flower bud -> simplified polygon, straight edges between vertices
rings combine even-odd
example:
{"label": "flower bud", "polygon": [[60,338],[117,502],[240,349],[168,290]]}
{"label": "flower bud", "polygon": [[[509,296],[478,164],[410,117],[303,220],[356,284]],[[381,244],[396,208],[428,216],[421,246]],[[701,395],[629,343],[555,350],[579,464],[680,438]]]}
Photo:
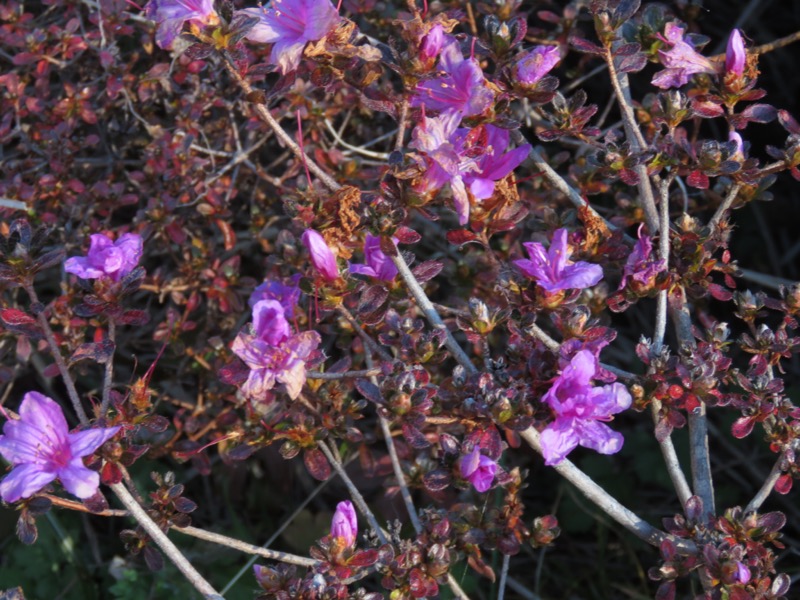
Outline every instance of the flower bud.
{"label": "flower bud", "polygon": [[342,540],[346,547],[351,547],[355,544],[358,531],[357,519],[353,504],[349,501],[341,501],[337,506],[331,522],[331,536]]}
{"label": "flower bud", "polygon": [[729,36],[726,52],[725,69],[727,73],[733,73],[737,76],[742,76],[746,63],[746,51],[741,34],[738,29],[734,29]]}
{"label": "flower bud", "polygon": [[497,466],[496,462],[487,456],[481,454],[479,446],[475,446],[472,452],[461,458],[460,465],[460,469],[461,475],[471,483],[478,492],[485,492],[490,489],[496,472]]}
{"label": "flower bud", "polygon": [[436,23],[422,39],[419,50],[419,59],[426,63],[433,63],[441,50],[445,37],[444,30],[441,24]]}
{"label": "flower bud", "polygon": [[325,280],[332,282],[339,278],[339,273],[335,255],[320,233],[312,229],[307,229],[302,236],[302,241],[310,253],[310,259],[315,268]]}

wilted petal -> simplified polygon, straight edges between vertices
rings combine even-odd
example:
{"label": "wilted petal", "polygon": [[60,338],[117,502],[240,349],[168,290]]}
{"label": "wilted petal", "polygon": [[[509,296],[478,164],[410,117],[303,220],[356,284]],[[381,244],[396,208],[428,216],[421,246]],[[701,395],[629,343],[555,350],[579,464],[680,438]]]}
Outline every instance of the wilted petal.
{"label": "wilted petal", "polygon": [[607,455],[617,453],[622,447],[624,440],[622,434],[614,431],[603,423],[595,420],[586,420],[581,422],[577,430],[580,445],[594,450],[599,453]]}
{"label": "wilted petal", "polygon": [[541,433],[540,439],[543,456],[545,460],[545,464],[549,466],[556,465],[563,461],[572,450],[577,447],[579,439],[570,419],[558,419],[545,428]]}

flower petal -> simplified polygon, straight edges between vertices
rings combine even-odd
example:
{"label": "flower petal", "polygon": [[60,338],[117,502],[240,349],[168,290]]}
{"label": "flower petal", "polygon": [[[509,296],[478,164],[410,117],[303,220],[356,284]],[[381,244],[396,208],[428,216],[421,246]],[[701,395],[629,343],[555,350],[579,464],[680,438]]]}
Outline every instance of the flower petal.
{"label": "flower petal", "polygon": [[56,478],[56,473],[45,470],[41,465],[32,464],[28,463],[17,466],[0,482],[0,496],[6,503],[12,503],[24,498],[28,498],[39,491]]}
{"label": "flower petal", "polygon": [[97,492],[100,482],[100,478],[98,473],[89,469],[85,466],[80,458],[76,457],[69,464],[58,471],[58,476],[64,488],[72,494],[79,498],[83,499],[91,497]]}
{"label": "flower petal", "polygon": [[75,458],[91,455],[107,441],[113,437],[121,428],[120,425],[108,428],[96,428],[83,431],[75,432],[68,434],[70,448],[72,456]]}

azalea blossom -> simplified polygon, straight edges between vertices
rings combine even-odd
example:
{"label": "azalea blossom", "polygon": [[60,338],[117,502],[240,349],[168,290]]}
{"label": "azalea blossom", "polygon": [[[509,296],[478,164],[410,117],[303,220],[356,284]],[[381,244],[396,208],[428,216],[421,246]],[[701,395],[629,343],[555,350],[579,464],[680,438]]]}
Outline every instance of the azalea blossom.
{"label": "azalea blossom", "polygon": [[525,53],[518,59],[513,68],[514,80],[524,86],[534,86],[554,68],[561,60],[560,52],[557,46],[538,46]]}
{"label": "azalea blossom", "polygon": [[293,400],[298,397],[306,380],[306,362],[322,340],[316,331],[309,331],[293,334],[280,302],[273,300],[260,300],[253,307],[253,324],[248,331],[239,332],[231,347],[233,352],[242,359],[251,371],[241,389],[248,397],[261,399],[278,383],[284,384],[289,395]]}
{"label": "azalea blossom", "polygon": [[259,7],[247,8],[239,11],[258,18],[259,22],[247,33],[246,38],[252,42],[274,44],[270,56],[271,63],[277,65],[280,72],[285,74],[297,69],[300,63],[306,43],[323,39],[342,21],[336,9],[329,0],[273,0],[269,8]]}
{"label": "azalea blossom", "polygon": [[105,277],[118,281],[133,270],[137,265],[142,255],[143,249],[142,238],[137,234],[130,233],[121,235],[115,242],[103,234],[92,234],[89,250],[86,257],[71,257],[65,261],[64,266],[66,272],[74,274],[83,279],[93,279]]}
{"label": "azalea blossom", "polygon": [[527,242],[523,244],[531,258],[514,260],[514,264],[526,275],[536,280],[537,284],[548,292],[552,293],[568,289],[581,289],[595,285],[603,278],[602,268],[598,265],[582,261],[574,262],[569,260],[571,252],[568,246],[568,231],[562,228],[555,231],[549,250],[546,251],[543,245],[537,242]]}
{"label": "azalea blossom", "polygon": [[281,305],[287,318],[292,319],[294,316],[294,311],[300,299],[301,292],[297,284],[300,276],[296,275],[292,280],[293,285],[289,286],[283,284],[277,281],[267,281],[256,287],[249,298],[248,303],[251,308],[260,300],[277,300]]}
{"label": "azalea blossom", "polygon": [[331,523],[331,537],[341,539],[346,547],[350,547],[354,546],[357,538],[358,528],[356,512],[351,502],[346,500],[338,503]]}
{"label": "azalea blossom", "polygon": [[491,488],[497,468],[496,462],[487,456],[482,454],[479,447],[475,446],[471,452],[460,459],[460,468],[461,476],[468,480],[474,487],[477,491],[482,493],[487,491]]}
{"label": "azalea blossom", "polygon": [[747,55],[741,33],[738,29],[734,29],[731,33],[727,45],[726,52],[725,69],[727,73],[732,73],[741,78],[745,68]]}
{"label": "azalea blossom", "polygon": [[504,178],[508,175],[527,158],[532,147],[527,144],[506,152],[510,136],[508,130],[491,125],[486,125],[487,139],[486,152],[476,159],[477,170],[464,173],[464,180],[473,196],[477,199],[484,199],[489,198],[494,194],[495,182]]}
{"label": "azalea blossom", "polygon": [[623,276],[618,290],[622,290],[630,277],[635,282],[633,286],[649,286],[653,284],[658,273],[663,272],[666,268],[666,260],[657,258],[653,251],[652,242],[651,237],[642,232],[644,225],[640,225],[638,232],[638,239],[623,268]]}
{"label": "azalea blossom", "polygon": [[175,38],[179,36],[186,22],[193,22],[200,26],[219,24],[219,17],[214,9],[214,0],[150,0],[145,7],[145,14],[147,18],[157,23],[156,38],[157,45],[164,49],[171,49]]}
{"label": "azalea blossom", "polygon": [[427,63],[433,61],[439,54],[446,39],[453,39],[445,33],[442,25],[437,22],[421,40],[419,51],[419,57],[422,61]]}
{"label": "azalea blossom", "polygon": [[697,52],[693,46],[685,40],[684,29],[674,22],[669,22],[665,28],[665,33],[661,40],[671,47],[669,51],[659,50],[659,56],[665,69],[654,76],[652,80],[653,85],[663,89],[682,86],[688,82],[692,75],[700,73],[715,73],[716,69],[711,61]]}
{"label": "azalea blossom", "polygon": [[739,133],[735,131],[731,131],[729,134],[729,142],[734,142],[735,146],[735,151],[732,157],[739,160],[744,160],[744,143],[743,139]]}
{"label": "azalea blossom", "polygon": [[460,113],[450,111],[433,118],[423,117],[422,121],[412,132],[412,141],[409,145],[425,155],[425,173],[415,186],[418,191],[424,193],[437,191],[449,182],[461,226],[467,224],[469,216],[469,200],[463,175],[478,168],[476,161],[466,155],[460,137],[456,136],[460,119]]}
{"label": "azalea blossom", "polygon": [[84,431],[69,432],[67,423],[61,408],[55,401],[37,392],[27,392],[20,406],[18,419],[5,422],[0,440],[0,453],[14,468],[0,483],[0,496],[7,504],[30,497],[57,478],[68,492],[82,499],[88,498],[96,494],[100,481],[99,474],[83,465],[82,457],[89,456],[120,430],[119,426],[89,429]]}
{"label": "azalea blossom", "polygon": [[339,278],[339,273],[335,255],[320,233],[312,229],[307,229],[303,234],[301,239],[303,243],[309,251],[311,261],[316,270],[328,281],[334,281]]}
{"label": "azalea blossom", "polygon": [[597,361],[590,350],[580,350],[571,360],[542,399],[555,411],[556,419],[541,432],[541,446],[546,465],[557,465],[578,445],[590,448],[602,454],[614,454],[620,450],[624,441],[623,436],[610,428],[602,422],[611,420],[611,416],[630,407],[632,400],[626,387],[618,383],[594,387],[591,382],[597,372]]}
{"label": "azalea blossom", "polygon": [[[367,234],[365,239],[364,248],[364,252],[366,264],[351,263],[348,268],[351,273],[365,275],[384,281],[389,282],[394,280],[398,272],[396,267],[389,257],[384,254],[380,248],[380,237]],[[393,243],[397,244],[398,239],[392,238]]]}
{"label": "azalea blossom", "polygon": [[490,106],[494,99],[494,93],[488,88],[482,70],[474,58],[464,59],[457,41],[453,40],[443,46],[439,66],[439,77],[427,80],[417,85],[416,93],[411,102],[411,106],[424,106],[428,109],[436,111],[455,111],[466,117],[480,114]]}

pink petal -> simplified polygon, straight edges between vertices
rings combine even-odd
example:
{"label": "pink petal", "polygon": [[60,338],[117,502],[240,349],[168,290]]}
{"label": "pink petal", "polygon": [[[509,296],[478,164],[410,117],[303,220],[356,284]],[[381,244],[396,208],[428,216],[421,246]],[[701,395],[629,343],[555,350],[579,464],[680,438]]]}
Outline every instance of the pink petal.
{"label": "pink petal", "polygon": [[31,496],[39,491],[56,478],[56,474],[45,470],[40,465],[30,464],[21,464],[13,469],[0,483],[0,496],[6,503],[12,503]]}

